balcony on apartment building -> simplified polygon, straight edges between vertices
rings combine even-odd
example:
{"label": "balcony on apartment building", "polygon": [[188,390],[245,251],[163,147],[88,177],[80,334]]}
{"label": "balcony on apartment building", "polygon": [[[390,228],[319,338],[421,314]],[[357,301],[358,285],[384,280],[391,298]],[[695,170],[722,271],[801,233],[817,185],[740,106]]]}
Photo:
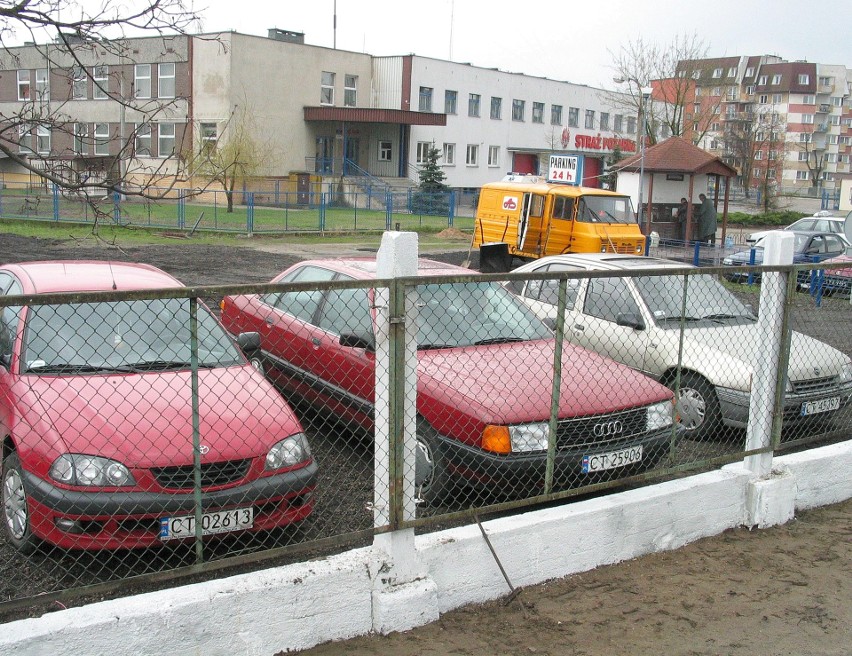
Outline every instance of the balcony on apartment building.
{"label": "balcony on apartment building", "polygon": [[830,104],[824,103],[823,104],[819,104],[816,109],[817,114],[818,113],[829,113],[831,110]]}

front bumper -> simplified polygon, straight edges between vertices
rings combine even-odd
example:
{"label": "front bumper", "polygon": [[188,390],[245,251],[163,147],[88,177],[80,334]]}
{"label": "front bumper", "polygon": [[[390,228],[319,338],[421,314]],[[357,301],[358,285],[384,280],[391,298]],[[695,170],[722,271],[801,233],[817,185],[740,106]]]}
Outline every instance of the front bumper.
{"label": "front bumper", "polygon": [[[852,382],[822,389],[817,392],[802,394],[787,392],[784,397],[783,410],[783,418],[785,422],[805,419],[820,418],[827,419],[840,411],[852,401]],[[740,428],[745,428],[748,421],[750,398],[750,392],[726,388],[717,388],[717,395],[719,402],[724,425]],[[800,416],[803,403],[811,401],[818,401],[835,397],[840,397],[840,407],[836,410],[805,417]]]}
{"label": "front bumper", "polygon": [[[40,538],[57,546],[78,549],[111,549],[147,547],[160,543],[159,517],[193,513],[195,501],[192,489],[182,493],[133,491],[70,491],[56,487],[52,483],[25,471],[24,483],[29,499],[30,524],[32,532]],[[317,464],[313,461],[304,467],[251,481],[245,484],[200,494],[203,512],[233,508],[254,506],[255,520],[251,531],[267,530],[305,519],[313,510],[313,492],[317,478]],[[62,530],[57,525],[57,520],[71,520],[76,523],[73,531]]]}

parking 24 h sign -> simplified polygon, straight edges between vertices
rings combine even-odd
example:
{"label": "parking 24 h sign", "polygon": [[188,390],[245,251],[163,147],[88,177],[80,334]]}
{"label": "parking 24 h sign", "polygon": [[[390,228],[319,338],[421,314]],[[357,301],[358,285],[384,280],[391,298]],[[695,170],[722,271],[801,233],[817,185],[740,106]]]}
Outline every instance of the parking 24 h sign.
{"label": "parking 24 h sign", "polygon": [[572,184],[579,184],[582,173],[582,156],[574,155],[550,155],[549,160],[547,182],[554,182]]}

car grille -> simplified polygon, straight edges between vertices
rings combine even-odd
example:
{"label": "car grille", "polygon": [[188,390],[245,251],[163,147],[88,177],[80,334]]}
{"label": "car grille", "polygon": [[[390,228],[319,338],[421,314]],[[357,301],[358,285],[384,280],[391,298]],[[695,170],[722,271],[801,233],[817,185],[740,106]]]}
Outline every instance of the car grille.
{"label": "car grille", "polygon": [[617,245],[614,249],[616,253],[623,254],[636,254],[636,250],[637,246],[636,244],[623,244]]}
{"label": "car grille", "polygon": [[818,378],[796,381],[792,381],[792,393],[804,395],[817,394],[823,392],[830,392],[836,389],[838,382],[837,376]]}
{"label": "car grille", "polygon": [[[208,463],[201,465],[201,482],[202,488],[227,485],[240,480],[246,476],[250,463],[250,459]],[[151,470],[159,485],[166,489],[192,489],[194,485],[194,467],[190,466],[155,468]]]}
{"label": "car grille", "polygon": [[645,407],[622,412],[574,419],[560,420],[557,425],[557,450],[563,450],[583,446],[598,446],[623,442],[625,438],[646,432],[647,428],[647,416]]}

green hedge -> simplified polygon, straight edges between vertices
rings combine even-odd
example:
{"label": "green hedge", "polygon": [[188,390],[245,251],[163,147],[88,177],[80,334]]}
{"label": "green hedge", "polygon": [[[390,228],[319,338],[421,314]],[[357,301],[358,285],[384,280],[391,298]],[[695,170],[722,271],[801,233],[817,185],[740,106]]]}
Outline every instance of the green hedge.
{"label": "green hedge", "polygon": [[812,215],[810,213],[788,210],[781,211],[771,211],[766,213],[750,214],[743,212],[733,212],[728,214],[728,223],[746,226],[786,226],[803,217]]}

